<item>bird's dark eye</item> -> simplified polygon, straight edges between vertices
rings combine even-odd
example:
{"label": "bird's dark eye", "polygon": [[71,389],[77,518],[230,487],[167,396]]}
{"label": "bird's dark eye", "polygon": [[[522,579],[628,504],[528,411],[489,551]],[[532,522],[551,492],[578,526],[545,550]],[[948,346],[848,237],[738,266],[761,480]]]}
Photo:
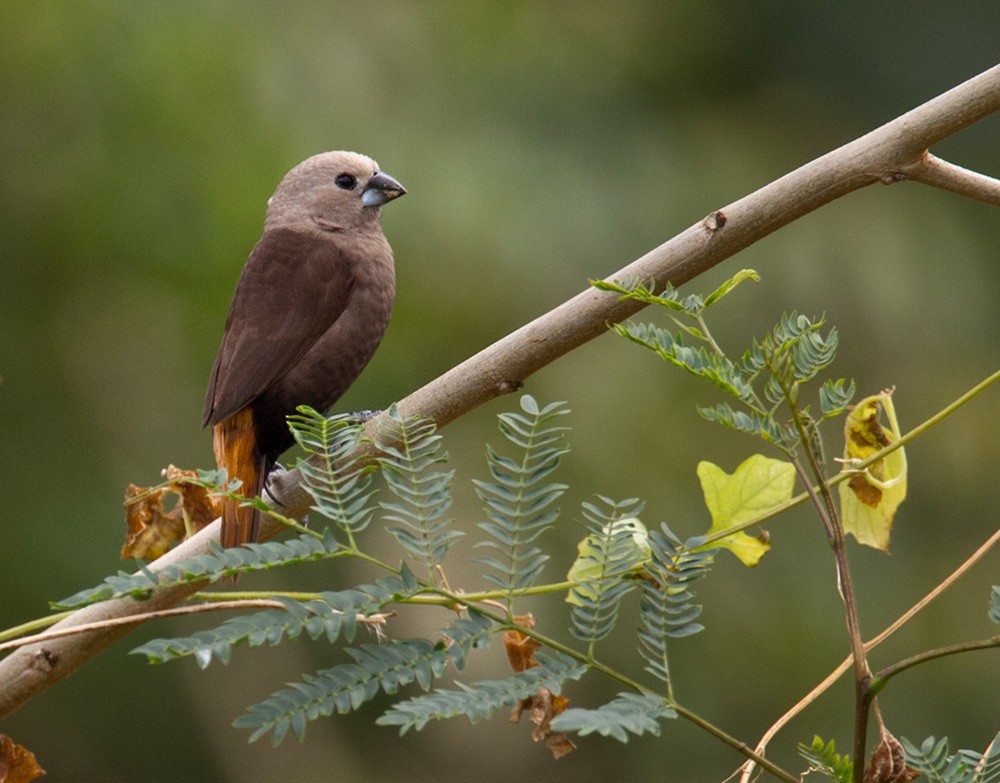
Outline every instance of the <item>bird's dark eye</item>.
{"label": "bird's dark eye", "polygon": [[346,190],[351,190],[357,185],[357,179],[352,175],[346,173],[342,173],[335,178],[335,184],[340,188]]}

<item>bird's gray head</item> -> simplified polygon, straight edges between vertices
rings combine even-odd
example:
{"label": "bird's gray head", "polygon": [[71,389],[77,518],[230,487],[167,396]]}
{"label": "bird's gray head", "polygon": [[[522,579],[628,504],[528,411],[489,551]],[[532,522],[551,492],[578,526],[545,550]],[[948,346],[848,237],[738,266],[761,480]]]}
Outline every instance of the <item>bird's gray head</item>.
{"label": "bird's gray head", "polygon": [[290,227],[328,231],[346,231],[354,229],[378,228],[379,206],[406,193],[402,185],[390,176],[380,171],[375,160],[357,153],[344,151],[333,151],[315,155],[305,160],[287,173],[268,202],[265,228]]}

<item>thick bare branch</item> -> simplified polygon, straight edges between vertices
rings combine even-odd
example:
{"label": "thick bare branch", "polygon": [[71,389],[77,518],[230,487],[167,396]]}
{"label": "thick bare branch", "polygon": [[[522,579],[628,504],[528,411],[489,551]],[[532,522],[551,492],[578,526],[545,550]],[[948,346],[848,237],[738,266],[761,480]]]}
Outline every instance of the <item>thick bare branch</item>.
{"label": "thick bare branch", "polygon": [[[866,185],[916,179],[911,172],[923,169],[926,150],[941,140],[1000,109],[1000,66],[996,66],[879,128],[811,162],[710,215],[613,275],[614,279],[636,278],[648,282],[682,284],[787,224],[829,202]],[[442,426],[490,399],[516,389],[534,372],[605,331],[607,325],[626,319],[641,307],[636,303],[619,301],[615,295],[588,289],[553,310],[512,333],[405,398],[399,404],[400,414],[418,414],[435,419]],[[14,711],[32,696],[58,681],[125,633],[131,626],[126,625],[57,639],[20,649],[0,662],[0,718]],[[184,600],[204,585],[194,584],[156,592],[150,601],[119,600],[86,608],[59,623],[53,629],[156,610]],[[297,470],[276,476],[271,489],[287,516],[303,516],[310,501],[299,485]],[[206,551],[210,539],[218,534],[217,522],[152,565],[152,569]],[[272,536],[282,527],[273,522],[264,533]],[[949,188],[967,195],[971,189]]]}

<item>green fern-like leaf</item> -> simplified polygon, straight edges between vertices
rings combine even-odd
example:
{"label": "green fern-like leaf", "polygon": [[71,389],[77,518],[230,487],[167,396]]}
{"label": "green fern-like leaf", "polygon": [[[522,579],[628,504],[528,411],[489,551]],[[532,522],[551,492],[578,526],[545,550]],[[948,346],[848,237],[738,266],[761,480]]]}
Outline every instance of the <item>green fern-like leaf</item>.
{"label": "green fern-like leaf", "polygon": [[919,770],[930,783],[997,783],[1000,779],[1000,733],[998,733],[985,751],[981,753],[973,750],[959,750],[955,754],[950,753],[947,737],[938,740],[933,737],[927,738],[919,747],[905,739],[901,740],[907,765]]}
{"label": "green fern-like leaf", "polygon": [[272,731],[272,744],[278,746],[290,730],[301,742],[308,721],[338,713],[345,714],[358,709],[361,705],[375,697],[380,690],[393,694],[400,687],[414,681],[429,683],[434,676],[440,676],[446,663],[443,647],[419,639],[407,641],[393,641],[383,645],[365,645],[358,649],[346,649],[356,662],[352,664],[342,664],[304,677],[302,682],[277,692],[266,700],[249,708],[247,713],[233,721],[234,727],[253,730],[248,741],[254,741]]}
{"label": "green fern-like leaf", "polygon": [[505,457],[487,446],[487,457],[491,481],[474,481],[488,520],[477,525],[491,537],[476,546],[491,548],[495,554],[475,559],[498,573],[485,573],[485,578],[510,593],[529,587],[549,557],[533,544],[554,522],[560,511],[552,504],[566,490],[566,485],[545,481],[558,466],[561,458],[568,450],[563,444],[566,428],[552,423],[555,418],[569,412],[562,402],[552,403],[540,409],[534,399],[526,395],[521,398],[522,413],[501,413],[499,428],[510,443],[521,451],[518,458]]}
{"label": "green fern-like leaf", "polygon": [[748,280],[759,282],[759,276],[753,269],[743,269],[707,296],[696,294],[682,296],[668,281],[661,294],[657,295],[647,286],[633,279],[625,280],[620,282],[593,280],[589,281],[591,285],[599,290],[608,291],[620,294],[622,299],[630,299],[647,304],[657,305],[676,312],[697,317],[706,309],[726,296],[742,283]]}
{"label": "green fern-like leaf", "polygon": [[635,343],[652,351],[669,363],[681,368],[696,376],[708,381],[728,394],[748,403],[753,403],[753,390],[741,368],[726,357],[709,350],[703,346],[686,346],[679,337],[669,331],[651,324],[628,323],[615,325],[614,329],[621,335]]}
{"label": "green fern-like leaf", "polygon": [[695,622],[702,612],[701,606],[691,603],[693,594],[690,588],[693,582],[705,575],[714,559],[714,550],[693,552],[683,545],[664,522],[659,529],[650,531],[649,540],[652,558],[646,563],[640,603],[639,652],[647,664],[645,669],[671,688],[667,649],[668,640],[690,636],[702,630],[703,626]]}
{"label": "green fern-like leaf", "polygon": [[389,490],[399,502],[381,502],[385,520],[397,526],[386,528],[411,556],[423,564],[432,579],[435,567],[443,561],[451,544],[464,534],[460,531],[447,529],[452,520],[444,517],[452,502],[450,486],[454,471],[432,470],[433,466],[445,460],[439,453],[441,438],[433,421],[415,416],[403,419],[393,405],[388,412],[386,423],[380,427],[376,444],[383,455],[379,460]]}
{"label": "green fern-like leaf", "polygon": [[54,609],[73,609],[107,600],[128,596],[141,601],[148,598],[155,589],[202,580],[216,581],[224,576],[268,569],[289,564],[334,558],[343,555],[343,550],[328,530],[322,538],[306,535],[280,542],[255,543],[225,550],[213,543],[210,553],[199,555],[159,569],[155,573],[146,567],[134,574],[121,573],[106,578],[101,584],[87,589],[52,604]]}
{"label": "green fern-like leaf", "polygon": [[985,751],[981,753],[971,750],[961,749],[957,753],[962,759],[972,774],[969,783],[998,783],[1000,779],[1000,731],[994,737],[992,741]]}
{"label": "green fern-like leaf", "polygon": [[146,655],[150,663],[160,663],[182,657],[193,656],[201,668],[206,668],[214,658],[225,664],[229,662],[233,646],[245,643],[249,646],[277,645],[286,638],[292,640],[304,632],[313,640],[324,637],[332,644],[342,635],[349,643],[355,637],[358,615],[366,616],[381,611],[385,605],[413,591],[415,585],[408,586],[398,577],[385,577],[370,585],[361,585],[351,590],[321,593],[316,600],[298,601],[280,597],[275,599],[284,605],[284,610],[272,609],[229,619],[215,629],[200,631],[189,637],[155,639],[133,650],[133,654]]}
{"label": "green fern-like leaf", "polygon": [[820,388],[820,407],[823,418],[829,418],[840,414],[846,409],[856,392],[856,385],[852,378],[849,382],[844,379],[833,381],[827,380]]}
{"label": "green fern-like leaf", "polygon": [[651,695],[642,695],[628,692],[619,694],[617,698],[597,709],[571,708],[554,718],[550,726],[557,731],[578,733],[582,736],[595,732],[605,737],[609,736],[621,742],[627,742],[630,734],[640,736],[645,733],[660,735],[659,718],[676,718],[676,713],[662,697]]}
{"label": "green fern-like leaf", "polygon": [[793,362],[796,372],[796,381],[803,382],[809,380],[832,363],[835,357],[838,345],[838,337],[837,330],[833,327],[824,338],[818,331],[811,331],[804,334],[801,340],[797,341],[791,353]]}
{"label": "green fern-like leaf", "polygon": [[760,278],[759,274],[754,270],[750,269],[743,269],[721,285],[714,291],[705,298],[705,307],[708,307],[720,300],[730,293],[738,286],[746,281],[759,282]]}
{"label": "green fern-like leaf", "polygon": [[700,297],[682,297],[678,291],[668,282],[660,295],[656,295],[647,285],[632,279],[619,282],[589,280],[590,284],[598,290],[608,291],[620,294],[620,299],[629,299],[649,305],[657,305],[679,313],[700,313],[704,306]]}
{"label": "green fern-like leaf", "polygon": [[907,764],[921,771],[931,782],[938,783],[952,780],[956,774],[959,761],[951,756],[947,738],[939,740],[929,736],[919,747],[911,743],[905,738],[901,739]]}
{"label": "green fern-like leaf", "polygon": [[786,387],[809,380],[832,363],[835,357],[838,341],[836,329],[831,329],[825,338],[819,333],[825,322],[823,318],[814,320],[793,311],[783,315],[770,334],[743,359],[744,367],[757,365],[760,359],[780,380],[782,386]]}
{"label": "green fern-like leaf", "polygon": [[1000,586],[993,586],[991,593],[991,603],[989,612],[989,616],[992,621],[996,623],[1000,623]]}
{"label": "green fern-like leaf", "polygon": [[760,437],[770,443],[781,443],[783,438],[780,425],[770,414],[762,414],[753,409],[749,413],[736,410],[726,403],[720,403],[711,407],[697,407],[699,414],[707,420],[716,422],[731,429]]}
{"label": "green fern-like leaf", "polygon": [[379,645],[366,644],[356,648],[345,648],[355,663],[347,663],[304,676],[303,681],[273,694],[270,698],[249,708],[247,712],[233,722],[234,727],[252,730],[249,741],[253,742],[271,731],[273,746],[279,745],[291,731],[298,740],[302,741],[307,723],[318,718],[355,711],[382,691],[390,695],[397,693],[400,688],[415,682],[425,690],[429,689],[434,679],[442,675],[449,662],[462,669],[470,650],[487,645],[491,629],[489,619],[471,611],[469,618],[454,624],[445,632],[452,644],[436,643],[423,639],[392,641]]}
{"label": "green fern-like leaf", "polygon": [[308,406],[299,406],[296,413],[288,417],[289,427],[296,440],[311,458],[300,462],[298,466],[302,477],[302,485],[314,500],[313,509],[329,519],[338,528],[352,535],[362,531],[371,521],[374,509],[369,501],[374,492],[371,486],[371,467],[360,466],[356,453],[361,440],[362,427],[349,415],[324,416]]}
{"label": "green fern-like leaf", "polygon": [[397,703],[376,721],[377,725],[398,726],[402,735],[411,729],[419,730],[432,720],[441,720],[464,715],[473,723],[490,717],[502,708],[511,708],[543,687],[558,694],[566,680],[578,680],[588,669],[570,657],[557,653],[550,655],[539,653],[537,659],[540,665],[515,674],[503,680],[482,680],[467,686],[457,682],[459,690],[438,689],[434,692]]}
{"label": "green fern-like leaf", "polygon": [[642,507],[638,500],[632,499],[617,503],[599,496],[602,507],[592,503],[583,503],[582,510],[584,523],[590,534],[587,538],[587,552],[581,552],[579,572],[585,575],[570,589],[570,600],[572,604],[570,632],[577,638],[592,645],[610,634],[616,623],[621,599],[636,586],[632,574],[645,556],[645,551],[635,546],[633,527],[615,523],[638,515]]}
{"label": "green fern-like leaf", "polygon": [[825,744],[820,737],[815,736],[810,746],[799,744],[799,753],[810,765],[809,772],[815,772],[842,783],[851,783],[853,776],[853,765],[848,756],[836,753],[834,740]]}

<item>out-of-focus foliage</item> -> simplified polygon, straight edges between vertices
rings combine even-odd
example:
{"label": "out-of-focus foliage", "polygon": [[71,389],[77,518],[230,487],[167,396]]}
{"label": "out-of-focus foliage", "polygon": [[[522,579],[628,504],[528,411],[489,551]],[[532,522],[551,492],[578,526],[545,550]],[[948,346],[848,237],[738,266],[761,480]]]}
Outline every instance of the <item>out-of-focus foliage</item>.
{"label": "out-of-focus foliage", "polygon": [[[120,497],[127,483],[153,484],[164,466],[212,467],[209,437],[198,430],[201,397],[239,268],[258,235],[266,199],[286,169],[323,148],[355,148],[373,155],[410,190],[383,220],[399,264],[398,309],[379,353],[341,409],[380,408],[723,205],[995,63],[1000,8],[985,2],[973,8],[698,2],[588,3],[283,3],[0,0],[5,43],[0,49],[0,471],[3,476],[0,626],[44,613],[47,600],[74,592],[116,569],[122,534]],[[667,759],[677,780],[722,779],[740,760],[716,751],[717,767],[684,768],[688,748],[715,744],[672,720],[659,738],[586,746],[554,766],[546,751],[510,753],[521,734],[501,721],[485,732],[439,726],[401,740],[366,721],[322,721],[306,747],[251,745],[227,725],[236,708],[270,691],[240,665],[189,676],[183,667],[150,669],[124,652],[147,638],[193,633],[196,621],[140,631],[5,722],[5,731],[34,752],[53,778],[88,780],[268,780],[279,767],[290,781],[384,779],[433,766],[435,780],[468,779],[468,766],[584,783],[628,768],[633,780],[662,779]],[[895,384],[909,421],[919,422],[997,366],[998,210],[906,182],[853,194],[754,246],[696,285],[704,291],[746,265],[759,269],[767,282],[736,298],[718,339],[739,346],[790,305],[825,314],[840,331],[839,369],[867,393]],[[692,410],[705,396],[696,384],[603,337],[528,380],[539,399],[567,399],[576,414],[574,452],[563,462],[568,484],[615,497],[644,496],[650,526],[665,519],[682,539],[706,528],[694,466],[702,459],[734,466],[747,456],[747,441],[701,420]],[[693,672],[684,695],[750,740],[843,656],[847,646],[820,532],[804,512],[770,531],[780,545],[753,572],[721,562],[700,595],[719,629],[752,616],[769,644],[724,649],[710,627],[672,652],[671,666]],[[874,634],[941,578],[994,527],[998,402],[994,392],[909,448],[910,498],[893,525],[893,556],[852,549],[866,634]],[[954,747],[986,747],[997,720],[975,683],[994,660],[985,654],[907,674],[888,715],[901,736],[948,735]],[[984,621],[981,599],[948,593],[906,630],[908,643],[943,641]],[[937,152],[969,167],[1000,173],[996,116],[943,143]],[[846,747],[847,729],[831,721],[851,701],[847,685],[786,731],[795,742],[820,734]],[[452,463],[479,459],[501,401],[449,427]],[[269,683],[327,666],[303,646],[284,645],[280,656],[259,656]],[[973,596],[987,595],[996,573],[996,556],[960,583]],[[474,531],[478,501],[471,492],[448,510],[458,528]],[[546,563],[546,576],[567,572],[580,530],[567,524],[563,561]],[[817,550],[815,562],[801,562],[803,547]]]}

